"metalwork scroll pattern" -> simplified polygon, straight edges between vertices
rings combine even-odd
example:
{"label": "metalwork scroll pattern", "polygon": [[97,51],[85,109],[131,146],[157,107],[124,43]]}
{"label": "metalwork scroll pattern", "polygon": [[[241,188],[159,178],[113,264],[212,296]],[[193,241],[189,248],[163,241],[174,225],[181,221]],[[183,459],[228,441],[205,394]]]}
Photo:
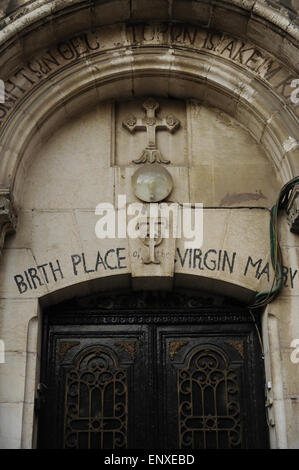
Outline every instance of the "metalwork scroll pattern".
{"label": "metalwork scroll pattern", "polygon": [[218,448],[242,448],[242,442],[240,403],[240,391],[237,371],[229,367],[227,358],[219,351],[211,347],[196,349],[188,361],[188,365],[178,371],[178,406],[179,428],[179,448],[205,449]]}
{"label": "metalwork scroll pattern", "polygon": [[127,388],[127,372],[118,367],[118,363],[113,353],[103,348],[97,347],[81,355],[74,368],[68,371],[66,375],[64,432],[64,448],[87,448],[110,449],[127,448],[128,393]]}

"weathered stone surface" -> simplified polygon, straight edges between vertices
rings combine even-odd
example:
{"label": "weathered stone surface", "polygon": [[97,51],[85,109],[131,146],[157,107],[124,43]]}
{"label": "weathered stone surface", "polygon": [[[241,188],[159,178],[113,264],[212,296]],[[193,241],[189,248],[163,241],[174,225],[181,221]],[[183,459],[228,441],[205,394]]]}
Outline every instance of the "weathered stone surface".
{"label": "weathered stone surface", "polygon": [[[18,232],[6,238],[0,266],[0,336],[6,346],[6,364],[0,364],[0,439],[2,448],[31,448],[34,423],[33,406],[40,365],[39,339],[43,306],[71,297],[115,289],[150,289],[195,288],[231,296],[251,303],[256,292],[270,289],[273,275],[270,258],[269,229],[269,210],[276,200],[282,184],[298,174],[298,108],[292,100],[298,62],[298,31],[294,0],[272,1],[246,0],[216,1],[158,0],[150,2],[142,0],[84,3],[79,0],[56,0],[52,2],[23,1],[3,1],[0,8],[0,69],[6,84],[7,102],[0,104],[0,188],[4,196],[0,217],[3,242],[5,233],[15,229],[13,202],[19,212]],[[170,163],[167,167],[175,184],[167,203],[204,203],[203,243],[186,249],[184,237],[160,240],[150,257],[149,248],[139,239],[132,240],[116,234],[115,238],[98,239],[94,230],[100,218],[96,206],[101,202],[118,209],[118,195],[125,195],[127,204],[138,201],[132,189],[131,178],[138,165],[134,163],[147,145],[145,130],[130,131],[123,124],[129,114],[139,119],[146,118],[141,104],[150,96],[161,106],[155,117],[161,121],[172,114],[180,123],[175,132],[157,131],[156,146]],[[283,259],[281,295],[269,306],[269,317],[263,323],[263,337],[268,340],[266,378],[272,381],[274,428],[271,432],[271,446],[298,448],[298,382],[295,377],[298,364],[291,362],[291,341],[299,336],[298,309],[298,235],[290,232],[286,222],[287,214],[282,214],[279,221]],[[296,228],[296,202],[298,198],[295,191],[288,208],[290,223]]]}

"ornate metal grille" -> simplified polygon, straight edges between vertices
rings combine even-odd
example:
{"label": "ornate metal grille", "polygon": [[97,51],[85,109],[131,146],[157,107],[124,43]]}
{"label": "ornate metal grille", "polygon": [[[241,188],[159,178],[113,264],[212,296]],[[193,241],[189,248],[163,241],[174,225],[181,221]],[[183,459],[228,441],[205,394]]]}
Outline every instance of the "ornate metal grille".
{"label": "ornate metal grille", "polygon": [[127,448],[127,427],[128,405],[127,380],[127,372],[119,368],[117,361],[112,352],[101,347],[97,347],[82,354],[73,368],[66,373],[64,433],[64,448],[79,448],[108,449]]}
{"label": "ornate metal grille", "polygon": [[197,349],[190,357],[186,366],[178,371],[178,405],[179,427],[179,448],[206,449],[217,448],[242,448],[242,438],[240,412],[240,390],[237,370],[230,368],[228,358],[218,349],[208,346]]}

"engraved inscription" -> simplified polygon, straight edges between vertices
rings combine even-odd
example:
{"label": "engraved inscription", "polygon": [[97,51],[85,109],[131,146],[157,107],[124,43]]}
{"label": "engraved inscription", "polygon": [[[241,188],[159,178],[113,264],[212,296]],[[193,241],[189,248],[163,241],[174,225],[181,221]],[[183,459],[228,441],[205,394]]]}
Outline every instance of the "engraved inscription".
{"label": "engraved inscription", "polygon": [[[168,47],[177,45],[186,47],[198,52],[203,52],[223,57],[255,74],[270,84],[273,89],[286,100],[287,104],[299,115],[299,103],[293,103],[290,98],[293,92],[292,83],[295,78],[294,72],[262,49],[257,48],[254,44],[232,37],[225,33],[202,29],[197,26],[184,23],[139,23],[127,25],[117,25],[119,38],[123,36],[122,29],[125,29],[126,40],[119,45],[128,46],[155,44]],[[69,64],[80,60],[85,57],[103,50],[108,47],[98,38],[106,36],[106,30],[104,26],[91,33],[83,34],[72,38],[44,51],[21,66],[9,77],[5,81],[5,103],[0,103],[0,128],[19,101],[41,82],[46,80],[52,75]]]}

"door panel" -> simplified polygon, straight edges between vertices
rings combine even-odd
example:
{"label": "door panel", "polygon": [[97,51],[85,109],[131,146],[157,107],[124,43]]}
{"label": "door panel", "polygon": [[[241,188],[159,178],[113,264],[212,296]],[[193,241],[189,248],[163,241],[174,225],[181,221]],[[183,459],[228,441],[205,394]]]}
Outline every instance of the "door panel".
{"label": "door panel", "polygon": [[186,313],[181,307],[179,312],[160,310],[151,306],[149,310],[144,303],[141,308],[129,309],[125,305],[119,311],[112,311],[109,303],[109,312],[103,308],[89,308],[73,309],[71,304],[45,313],[44,323],[41,382],[45,385],[44,403],[39,412],[39,448],[149,449],[262,448],[267,447],[267,431],[265,419],[263,366],[255,326],[247,312],[234,309],[199,309],[198,302],[193,302]]}
{"label": "door panel", "polygon": [[231,328],[226,328],[222,325],[221,331],[216,334],[203,327],[186,326],[162,328],[157,330],[161,369],[160,376],[163,396],[165,428],[162,433],[165,437],[164,448],[202,449],[207,448],[252,448],[266,445],[266,436],[265,427],[262,423],[262,431],[258,428],[260,424],[256,418],[261,412],[264,416],[263,395],[256,401],[255,389],[262,387],[262,382],[257,380],[261,372],[259,360],[255,360],[254,347],[260,346],[255,343],[253,332],[239,331],[237,335],[232,335]]}
{"label": "door panel", "polygon": [[65,403],[63,448],[118,448],[127,447],[128,435],[128,371],[126,367],[121,367],[115,354],[110,348],[94,345],[77,356],[74,366],[61,367],[63,378]]}
{"label": "door panel", "polygon": [[150,342],[148,327],[142,326],[122,328],[111,325],[96,332],[86,325],[83,337],[75,326],[71,332],[69,327],[50,328],[49,338],[50,342],[47,372],[47,392],[45,396],[46,402],[40,413],[41,427],[47,431],[40,434],[40,446],[48,448],[142,448],[146,439],[152,448],[151,434],[145,436],[145,432],[150,426],[148,414],[143,411],[148,408],[153,397],[147,390],[152,387],[152,379],[149,365],[150,355],[148,349]]}

